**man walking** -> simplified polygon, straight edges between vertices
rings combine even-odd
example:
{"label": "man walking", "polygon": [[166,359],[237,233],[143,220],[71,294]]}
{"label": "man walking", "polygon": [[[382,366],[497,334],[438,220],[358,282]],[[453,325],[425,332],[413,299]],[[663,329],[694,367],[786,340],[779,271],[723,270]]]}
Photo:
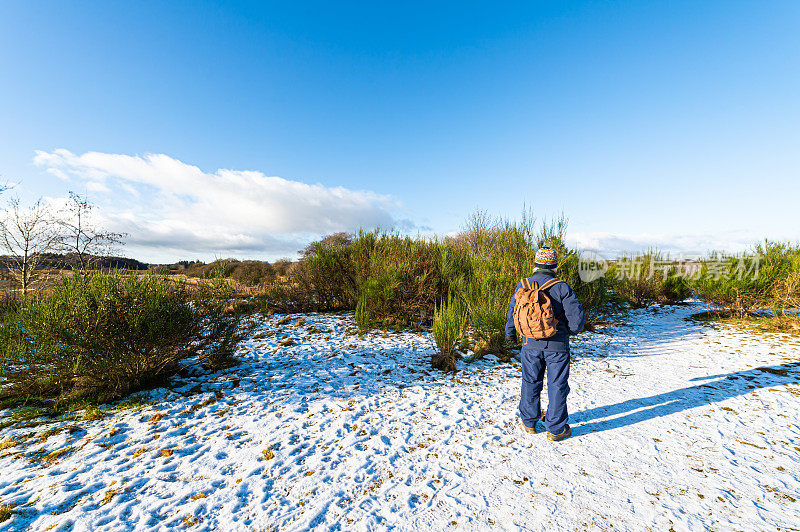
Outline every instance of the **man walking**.
{"label": "man walking", "polygon": [[521,352],[522,374],[521,397],[519,407],[522,423],[527,432],[536,434],[536,423],[541,417],[540,397],[546,368],[548,379],[548,409],[543,419],[551,441],[560,441],[571,436],[571,429],[567,423],[568,417],[566,401],[570,389],[568,384],[570,360],[569,345],[569,336],[582,330],[585,318],[583,309],[573,289],[565,282],[557,279],[558,255],[552,247],[544,246],[535,254],[535,269],[532,276],[519,282],[511,300],[506,327],[506,336],[509,341],[516,341],[518,334],[524,338]]}

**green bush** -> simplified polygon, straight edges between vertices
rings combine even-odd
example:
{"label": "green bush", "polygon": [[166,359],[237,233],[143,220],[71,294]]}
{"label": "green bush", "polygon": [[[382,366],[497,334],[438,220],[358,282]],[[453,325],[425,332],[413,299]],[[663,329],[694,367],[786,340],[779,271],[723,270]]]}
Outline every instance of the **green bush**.
{"label": "green bush", "polygon": [[352,244],[355,270],[353,272],[355,295],[364,301],[372,323],[380,326],[394,327],[430,322],[435,304],[447,294],[449,284],[443,275],[441,264],[442,250],[438,243],[381,233],[361,234]]}
{"label": "green bush", "polygon": [[432,334],[440,352],[433,354],[431,362],[433,367],[445,371],[454,371],[456,367],[455,363],[456,359],[456,346],[463,336],[468,317],[467,309],[459,299],[452,299],[448,302],[443,302],[434,309],[432,325]]}
{"label": "green bush", "polygon": [[302,253],[301,259],[294,264],[283,258],[274,264],[276,275],[265,287],[260,297],[266,309],[287,313],[297,312],[355,310],[357,300],[353,295],[355,286],[351,274],[353,266],[349,253],[350,237],[339,233],[309,245]]}
{"label": "green bush", "polygon": [[354,236],[336,234],[310,245],[285,278],[278,279],[265,290],[264,297],[268,305],[284,311],[314,311],[351,310],[361,307],[359,311],[360,326],[364,328],[371,326],[396,327],[430,321],[435,303],[447,294],[448,283],[442,272],[442,244],[375,231],[360,233]]}
{"label": "green bush", "polygon": [[[470,321],[477,336],[476,353],[482,354],[503,349],[505,334],[504,330],[510,301],[514,288],[521,278],[529,276],[533,272],[536,241],[535,220],[527,213],[523,213],[522,222],[513,222],[491,219],[484,213],[478,212],[471,217],[462,233],[450,242],[451,247],[463,251],[468,266],[460,268],[451,266],[449,270],[453,277],[455,289],[468,308]],[[456,261],[462,261],[461,257],[456,253]]]}
{"label": "green bush", "polygon": [[139,389],[161,383],[181,369],[181,361],[190,358],[210,367],[220,367],[233,362],[233,352],[246,331],[240,327],[241,317],[231,299],[227,282],[204,282],[190,290],[185,284],[160,276],[150,274],[141,276],[106,273],[98,273],[88,276],[76,275],[64,278],[55,283],[47,295],[37,294],[30,297],[17,309],[6,314],[3,326],[4,339],[1,398],[23,400],[27,397],[56,397],[60,402],[87,401],[92,402],[113,400]]}
{"label": "green bush", "polygon": [[785,314],[791,309],[796,309],[799,302],[798,289],[800,274],[800,246],[766,241],[755,247],[752,253],[736,255],[716,253],[708,260],[704,261],[700,276],[692,284],[697,295],[708,304],[715,306],[724,312],[740,317],[757,310],[772,309],[776,316]]}
{"label": "green bush", "polygon": [[568,282],[575,291],[590,321],[596,318],[604,311],[609,300],[605,279],[601,278],[589,283],[584,283],[579,276],[579,258],[577,252],[566,245],[565,238],[567,223],[564,217],[538,224],[530,211],[524,211],[519,220],[492,219],[484,213],[479,212],[472,216],[463,232],[450,242],[450,246],[465,252],[468,267],[450,268],[452,281],[459,296],[464,300],[469,312],[470,320],[479,339],[475,349],[476,357],[488,353],[498,354],[502,360],[506,357],[505,328],[510,300],[517,284],[524,277],[529,277],[535,269],[535,253],[541,246],[548,245],[554,248],[559,256],[559,265],[556,272],[558,278]]}
{"label": "green bush", "polygon": [[[659,268],[666,262],[660,251],[651,249],[640,255],[624,255],[610,266],[607,276],[611,281],[611,287],[616,295],[622,300],[627,302],[634,308],[642,308],[667,299],[665,292],[666,288],[665,284],[666,280],[670,279],[668,286],[676,289],[680,288],[675,275],[665,275]],[[670,295],[679,295],[670,293]]]}
{"label": "green bush", "polygon": [[689,279],[682,275],[678,275],[676,271],[673,270],[663,282],[662,289],[662,296],[665,302],[674,304],[682,302],[692,295],[692,291]]}
{"label": "green bush", "polygon": [[219,277],[232,279],[243,285],[250,286],[264,285],[272,282],[276,276],[276,270],[269,262],[252,260],[240,261],[236,259],[219,259],[209,263],[181,261],[177,264],[183,268],[178,271],[189,277],[204,279],[211,279]]}
{"label": "green bush", "polygon": [[470,219],[464,231],[456,236],[438,242],[375,231],[351,235],[337,233],[309,245],[285,277],[276,278],[265,290],[263,296],[267,306],[283,312],[304,311],[356,310],[356,322],[363,331],[371,326],[398,327],[420,323],[431,324],[437,304],[454,294],[466,310],[468,320],[477,337],[476,352],[505,354],[505,326],[510,298],[519,279],[532,275],[536,250],[545,243],[554,247],[561,256],[557,276],[571,284],[581,301],[590,321],[600,316],[610,301],[605,278],[586,283],[580,280],[578,253],[565,244],[566,220],[562,217],[548,224],[537,225],[530,211],[525,211],[520,221],[493,219],[480,211]]}
{"label": "green bush", "polygon": [[275,270],[273,269],[272,265],[267,262],[250,260],[246,260],[235,264],[230,276],[234,280],[244,285],[250,286],[254,286],[266,284],[274,280],[276,276]]}
{"label": "green bush", "polygon": [[640,308],[657,303],[668,304],[680,303],[691,295],[690,281],[679,268],[677,264],[659,250],[650,248],[645,254],[630,256],[623,256],[612,264],[607,273],[607,277],[610,281],[609,287],[620,300],[627,302],[634,308]]}

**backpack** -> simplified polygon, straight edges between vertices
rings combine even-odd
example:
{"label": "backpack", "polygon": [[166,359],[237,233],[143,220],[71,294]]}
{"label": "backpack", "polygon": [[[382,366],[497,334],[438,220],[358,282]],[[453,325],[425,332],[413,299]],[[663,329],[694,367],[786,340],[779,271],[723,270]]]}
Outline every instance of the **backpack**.
{"label": "backpack", "polygon": [[528,279],[524,278],[521,286],[515,293],[515,304],[513,315],[515,327],[525,337],[536,339],[548,339],[557,333],[558,320],[555,315],[551,299],[545,290],[558,283],[566,282],[558,279],[552,279],[540,286],[535,282],[531,285]]}

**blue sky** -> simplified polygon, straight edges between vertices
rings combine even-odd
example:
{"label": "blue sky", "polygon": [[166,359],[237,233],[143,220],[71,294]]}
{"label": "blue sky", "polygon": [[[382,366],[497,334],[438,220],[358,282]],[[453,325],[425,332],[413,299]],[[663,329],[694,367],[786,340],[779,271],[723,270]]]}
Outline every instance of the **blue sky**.
{"label": "blue sky", "polygon": [[70,190],[88,193],[104,222],[131,235],[127,254],[155,261],[235,255],[271,258],[288,254],[316,235],[363,225],[393,225],[406,231],[443,234],[456,231],[475,208],[514,218],[528,204],[540,218],[566,213],[575,245],[614,251],[655,244],[679,252],[702,252],[712,248],[738,249],[764,237],[799,240],[798,207],[800,188],[800,2],[660,2],[387,3],[7,2],[0,4],[0,172],[27,200],[43,196],[56,203]]}

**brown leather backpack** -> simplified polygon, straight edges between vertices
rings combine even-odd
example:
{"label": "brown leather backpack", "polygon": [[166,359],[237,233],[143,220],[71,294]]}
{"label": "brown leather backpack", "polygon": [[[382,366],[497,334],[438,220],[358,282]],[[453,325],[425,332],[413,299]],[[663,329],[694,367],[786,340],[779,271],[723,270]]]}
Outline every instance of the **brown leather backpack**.
{"label": "brown leather backpack", "polygon": [[524,278],[521,286],[515,293],[515,304],[513,316],[516,329],[525,337],[536,339],[548,339],[557,333],[558,320],[555,315],[550,296],[544,291],[554,285],[565,281],[557,279],[552,279],[540,286],[535,282],[531,285],[528,279]]}

